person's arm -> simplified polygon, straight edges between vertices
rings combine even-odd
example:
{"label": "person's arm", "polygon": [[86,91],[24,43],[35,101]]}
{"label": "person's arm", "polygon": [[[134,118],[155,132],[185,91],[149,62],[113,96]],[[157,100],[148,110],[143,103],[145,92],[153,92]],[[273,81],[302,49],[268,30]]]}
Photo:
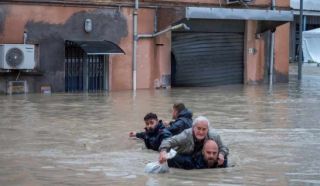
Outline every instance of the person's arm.
{"label": "person's arm", "polygon": [[229,150],[228,147],[223,144],[221,139],[219,135],[216,135],[216,139],[215,141],[217,142],[219,149],[219,154],[222,154],[224,157],[228,155],[229,154]]}
{"label": "person's arm", "polygon": [[146,138],[146,133],[144,132],[139,132],[135,134],[135,138],[136,136],[137,138],[145,140]]}
{"label": "person's arm", "polygon": [[183,121],[179,119],[180,120],[178,120],[174,122],[167,128],[172,134],[176,134],[180,132],[180,131],[183,127],[184,121]]}
{"label": "person's arm", "polygon": [[171,148],[177,147],[177,146],[181,145],[186,142],[186,138],[187,138],[186,132],[183,132],[179,134],[169,138],[163,140],[159,148],[160,153],[159,160],[160,163],[164,163],[167,160],[166,157],[167,152],[169,152]]}
{"label": "person's arm", "polygon": [[171,137],[172,136],[171,132],[170,132],[166,129],[165,129],[160,133],[159,138],[159,142],[160,142],[159,146],[160,146],[162,141]]}
{"label": "person's arm", "polygon": [[210,132],[209,134],[209,138],[213,139],[218,145],[219,149],[219,155],[218,164],[221,165],[224,163],[225,158],[229,153],[229,149],[223,144],[221,139],[219,135],[213,132]]}

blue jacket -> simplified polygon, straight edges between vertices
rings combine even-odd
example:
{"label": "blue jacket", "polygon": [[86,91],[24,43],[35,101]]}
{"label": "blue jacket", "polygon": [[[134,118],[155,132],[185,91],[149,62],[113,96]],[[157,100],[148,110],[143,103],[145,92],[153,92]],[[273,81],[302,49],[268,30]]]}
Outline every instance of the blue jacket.
{"label": "blue jacket", "polygon": [[153,131],[151,132],[146,131],[144,132],[136,133],[136,137],[144,140],[144,142],[147,148],[150,149],[157,151],[158,151],[160,145],[163,139],[165,139],[172,136],[172,134],[166,129],[161,120],[160,120]]}
{"label": "blue jacket", "polygon": [[187,109],[184,109],[179,113],[178,118],[174,121],[170,123],[170,127],[168,127],[168,130],[173,134],[171,135],[176,135],[180,133],[184,130],[192,127],[192,112]]}

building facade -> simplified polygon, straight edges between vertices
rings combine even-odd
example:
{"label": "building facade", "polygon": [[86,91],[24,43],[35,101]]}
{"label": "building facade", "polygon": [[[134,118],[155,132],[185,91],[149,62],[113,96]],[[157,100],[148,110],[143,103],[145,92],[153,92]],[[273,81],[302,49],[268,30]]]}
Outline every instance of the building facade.
{"label": "building facade", "polygon": [[[0,91],[6,93],[9,81],[24,80],[27,84],[29,92],[40,92],[42,86],[50,86],[53,92],[72,92],[108,90],[112,91],[133,89],[135,83],[137,89],[145,89],[171,86],[211,86],[240,83],[245,84],[260,84],[268,81],[268,69],[270,58],[270,30],[275,31],[274,54],[274,82],[288,82],[289,47],[290,17],[287,12],[290,8],[289,0],[277,1],[274,6],[278,11],[271,11],[272,0],[261,0],[233,3],[216,0],[142,1],[137,5],[137,1],[97,1],[91,0],[83,1],[67,0],[63,1],[53,0],[5,0],[0,3],[0,44],[30,44],[35,46],[35,68],[27,70],[8,69],[0,68]],[[189,29],[183,28],[173,29],[173,25],[182,24],[188,25]],[[134,68],[133,63],[136,59],[136,78],[133,74]],[[136,24],[137,32],[134,37],[134,24]],[[133,47],[134,40],[138,41],[137,46]],[[138,21],[134,21],[136,15]],[[224,17],[219,15],[228,15]]]}
{"label": "building facade", "polygon": [[[294,16],[294,20],[291,24],[291,28],[290,30],[291,32],[290,37],[291,35],[290,44],[290,61],[293,62],[298,61],[299,51],[299,42],[300,38],[299,34],[300,22],[300,0],[290,0],[290,6],[293,12]],[[320,28],[320,2],[316,0],[304,0],[303,3],[303,18],[302,31],[312,30],[313,29]]]}

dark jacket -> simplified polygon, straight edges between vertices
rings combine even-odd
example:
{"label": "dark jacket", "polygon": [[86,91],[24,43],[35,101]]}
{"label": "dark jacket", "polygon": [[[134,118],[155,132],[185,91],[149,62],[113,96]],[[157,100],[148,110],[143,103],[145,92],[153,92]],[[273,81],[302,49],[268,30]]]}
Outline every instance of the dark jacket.
{"label": "dark jacket", "polygon": [[171,167],[183,169],[188,169],[186,170],[193,169],[197,169],[216,168],[222,168],[227,167],[226,164],[224,164],[220,166],[218,166],[218,164],[213,165],[215,166],[209,167],[206,161],[205,161],[203,156],[201,153],[194,157],[192,155],[178,154],[173,158],[168,160],[168,166]]}
{"label": "dark jacket", "polygon": [[214,168],[223,168],[224,166],[224,164],[220,166],[217,164],[219,163],[217,163],[211,167],[209,167],[207,163],[204,159],[204,156],[202,154],[198,154],[197,156],[193,158],[193,165],[194,169],[199,169]]}
{"label": "dark jacket", "polygon": [[160,120],[153,131],[151,132],[146,131],[144,132],[136,133],[136,137],[144,140],[146,147],[153,150],[158,151],[160,145],[163,139],[165,139],[172,136],[172,134],[166,129],[161,120]]}
{"label": "dark jacket", "polygon": [[173,134],[171,135],[176,135],[180,133],[184,130],[192,127],[192,112],[187,109],[184,109],[179,113],[178,118],[174,121],[170,123],[170,127],[168,127],[168,130]]}

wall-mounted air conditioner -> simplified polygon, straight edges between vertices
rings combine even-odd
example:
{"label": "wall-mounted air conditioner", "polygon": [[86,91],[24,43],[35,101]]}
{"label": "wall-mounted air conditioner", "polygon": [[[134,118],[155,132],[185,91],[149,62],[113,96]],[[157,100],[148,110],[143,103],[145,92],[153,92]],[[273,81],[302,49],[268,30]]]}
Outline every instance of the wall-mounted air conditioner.
{"label": "wall-mounted air conditioner", "polygon": [[253,1],[251,0],[226,0],[227,5],[228,4],[237,3],[249,3]]}
{"label": "wall-mounted air conditioner", "polygon": [[239,0],[226,0],[226,2],[227,4],[238,3],[241,1]]}
{"label": "wall-mounted air conditioner", "polygon": [[26,44],[0,44],[0,69],[34,69],[35,65],[35,49],[34,45]]}

